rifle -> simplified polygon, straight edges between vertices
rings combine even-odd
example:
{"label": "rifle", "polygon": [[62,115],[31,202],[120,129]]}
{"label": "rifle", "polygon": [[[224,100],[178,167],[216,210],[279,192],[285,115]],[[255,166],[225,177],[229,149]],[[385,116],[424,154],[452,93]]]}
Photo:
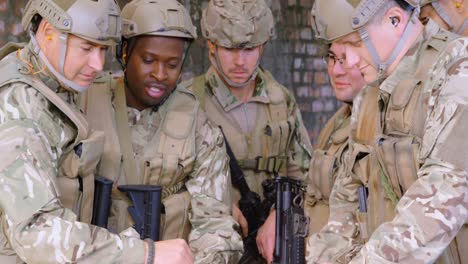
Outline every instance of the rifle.
{"label": "rifle", "polygon": [[159,240],[160,226],[160,218],[162,206],[161,201],[161,195],[162,187],[154,185],[123,185],[117,187],[118,189],[126,194],[132,202],[133,205],[128,207],[128,211],[135,223],[133,226],[140,235],[141,239],[151,238],[154,242]]}
{"label": "rifle", "polygon": [[[262,203],[260,196],[250,189],[245,179],[245,176],[242,169],[238,163],[221,127],[220,128],[225,139],[226,149],[228,155],[230,159],[229,164],[231,175],[231,181],[234,187],[240,191],[241,197],[239,201],[239,208],[246,219],[248,223],[248,235],[243,239],[244,245],[244,253],[239,262],[239,264],[260,263],[264,262],[263,258],[258,251],[256,240],[258,230],[264,223],[269,213],[274,200],[270,199],[265,199]],[[274,190],[267,182],[263,182],[262,185],[264,189],[265,197],[267,197],[270,190]]]}
{"label": "rifle", "polygon": [[273,264],[301,264],[305,263],[305,237],[307,236],[308,230],[309,218],[304,215],[304,211],[302,207],[304,198],[305,187],[302,182],[285,177],[276,177],[276,232],[274,256]]}
{"label": "rifle", "polygon": [[95,190],[93,204],[93,215],[92,219],[91,224],[105,228],[107,228],[109,214],[110,210],[111,202],[111,196],[113,181],[109,179],[105,178],[101,176],[95,177]]}

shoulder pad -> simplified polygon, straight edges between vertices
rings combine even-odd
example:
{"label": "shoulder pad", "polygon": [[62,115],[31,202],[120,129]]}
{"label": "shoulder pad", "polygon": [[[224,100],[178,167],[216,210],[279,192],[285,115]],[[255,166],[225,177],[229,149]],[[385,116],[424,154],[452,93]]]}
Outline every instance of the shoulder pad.
{"label": "shoulder pad", "polygon": [[1,47],[0,50],[0,59],[2,59],[9,54],[25,47],[26,45],[26,43],[22,43],[8,42],[8,43]]}
{"label": "shoulder pad", "polygon": [[271,102],[276,104],[280,103],[284,101],[287,101],[288,105],[291,101],[295,101],[289,90],[277,81],[268,70],[262,70],[264,77],[265,77],[266,85]]}

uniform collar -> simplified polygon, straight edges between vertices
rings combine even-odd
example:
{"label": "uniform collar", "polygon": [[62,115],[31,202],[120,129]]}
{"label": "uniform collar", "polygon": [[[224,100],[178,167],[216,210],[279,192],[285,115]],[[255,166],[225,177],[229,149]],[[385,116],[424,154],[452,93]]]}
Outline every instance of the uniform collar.
{"label": "uniform collar", "polygon": [[427,46],[430,40],[440,29],[437,24],[433,21],[429,19],[426,23],[423,31],[412,46],[407,52],[398,65],[392,74],[385,79],[380,85],[379,89],[389,94],[392,94],[396,87],[400,82],[400,81],[409,77],[415,72],[418,67],[419,60],[424,50]]}
{"label": "uniform collar", "polygon": [[[243,102],[239,101],[231,92],[224,82],[219,76],[216,72],[213,67],[210,67],[205,75],[206,83],[208,87],[225,111],[227,112],[243,104]],[[249,100],[248,102],[258,102],[266,104],[270,102],[267,91],[265,77],[263,72],[260,68],[257,75],[255,82],[255,87],[253,96]]]}

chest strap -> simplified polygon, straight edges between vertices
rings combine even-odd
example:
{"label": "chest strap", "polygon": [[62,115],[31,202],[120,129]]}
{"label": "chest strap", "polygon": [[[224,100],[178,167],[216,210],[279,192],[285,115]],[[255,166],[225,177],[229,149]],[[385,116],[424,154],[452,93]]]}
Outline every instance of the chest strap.
{"label": "chest strap", "polygon": [[128,118],[126,101],[125,96],[125,87],[123,79],[119,79],[116,84],[115,97],[115,105],[116,121],[117,131],[123,157],[123,165],[125,173],[125,177],[127,184],[141,184],[143,180],[141,175],[137,174],[136,165],[133,148],[131,144],[130,129],[128,123]]}

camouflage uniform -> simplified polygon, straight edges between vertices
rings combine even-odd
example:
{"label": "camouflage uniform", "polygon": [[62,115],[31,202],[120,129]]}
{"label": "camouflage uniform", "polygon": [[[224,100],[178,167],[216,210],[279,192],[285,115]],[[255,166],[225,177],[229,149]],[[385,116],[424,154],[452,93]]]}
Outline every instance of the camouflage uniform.
{"label": "camouflage uniform", "polygon": [[[142,182],[135,182],[135,177],[129,180],[121,160],[122,152],[119,142],[111,139],[117,137],[115,110],[111,110],[111,116],[101,115],[99,117],[94,114],[107,106],[117,108],[115,100],[110,102],[118,91],[113,86],[110,91],[112,95],[103,97],[93,92],[103,92],[107,88],[97,83],[88,93],[88,99],[99,101],[101,105],[96,108],[87,110],[87,117],[96,129],[103,130],[107,137],[102,161],[100,165],[99,174],[116,181],[116,185],[131,184],[148,184],[163,186],[163,202],[165,209],[162,220],[162,240],[182,238],[187,240],[194,254],[196,263],[234,263],[238,258],[242,249],[241,237],[234,228],[238,225],[231,216],[231,195],[228,191],[230,184],[227,157],[222,136],[218,128],[213,127],[195,102],[193,95],[179,86],[159,108],[148,108],[141,111],[131,107],[126,107],[131,142],[134,154],[137,174]],[[113,210],[109,225],[118,231],[130,226],[132,222],[126,208],[131,204],[114,189],[113,202]],[[183,146],[176,154],[167,151],[166,144],[174,144]],[[183,106],[188,106],[193,119],[182,119],[180,112],[186,111]],[[170,137],[183,138],[184,143],[177,142]],[[106,127],[105,120],[111,120],[111,125]],[[109,85],[106,80],[104,86]],[[91,107],[96,104],[87,104]]]}
{"label": "camouflage uniform", "polygon": [[[243,250],[241,238],[237,231],[238,226],[231,215],[230,175],[228,168],[228,161],[221,131],[209,122],[191,92],[179,86],[159,105],[147,108],[141,111],[127,105],[125,97],[124,82],[122,74],[114,73],[97,79],[93,87],[88,92],[84,111],[93,128],[104,131],[106,135],[103,158],[99,166],[99,174],[114,181],[114,186],[130,184],[158,185],[163,187],[162,198],[164,209],[161,219],[161,240],[181,238],[187,241],[195,257],[195,263],[237,263]],[[123,8],[122,16],[126,21],[123,26],[123,36],[128,39],[140,35],[156,37],[165,36],[184,38],[188,41],[196,37],[196,31],[185,8],[175,0],[165,1],[132,1]],[[132,225],[133,221],[126,210],[132,203],[114,187],[112,198],[112,210],[108,226],[118,232]],[[127,153],[126,142],[130,143],[129,149],[131,153]],[[154,15],[148,19],[148,14]]]}
{"label": "camouflage uniform", "polygon": [[[447,44],[446,40],[454,37],[439,28],[430,20],[423,33],[394,71],[379,87],[378,106],[377,126],[372,144],[360,144],[358,130],[354,129],[366,116],[363,93],[354,100],[350,149],[346,154],[344,166],[340,171],[330,198],[331,214],[329,223],[319,234],[312,236],[309,242],[310,250],[307,261],[313,263],[325,260],[341,263],[431,263],[467,263],[468,257],[461,247],[467,243],[468,191],[466,152],[460,137],[464,130],[466,101],[462,95],[468,79],[467,62],[467,38],[459,38]],[[357,212],[358,203],[357,188],[363,185],[369,188],[367,213]],[[368,86],[367,90],[376,88]]]}
{"label": "camouflage uniform", "polygon": [[[210,68],[205,75],[197,78],[202,81],[197,88],[196,79],[193,84],[190,80],[184,84],[191,90],[195,90],[195,94],[202,103],[206,114],[211,121],[222,127],[227,140],[231,142],[231,147],[244,172],[247,183],[251,189],[263,196],[262,182],[266,179],[273,178],[275,171],[296,179],[304,180],[306,171],[309,161],[311,149],[309,140],[298,108],[293,98],[285,88],[272,79],[269,73],[259,70],[255,81],[256,85],[253,96],[245,103],[237,100],[213,68]],[[239,190],[233,188],[234,194],[234,202],[237,203],[240,198]],[[281,134],[280,129],[288,129],[291,124],[291,129],[286,133]],[[278,160],[268,164],[268,158]],[[280,120],[272,119],[279,116]]]}
{"label": "camouflage uniform", "polygon": [[[217,47],[214,53],[210,56],[211,66],[206,73],[184,84],[188,89],[193,91],[206,113],[209,119],[222,128],[227,139],[239,164],[243,170],[247,183],[252,190],[262,196],[263,192],[262,183],[265,179],[273,178],[275,174],[304,180],[311,154],[310,142],[295,100],[288,90],[276,81],[269,72],[263,70],[258,66],[250,77],[243,83],[236,83],[229,79],[220,67]],[[240,49],[255,48],[267,42],[274,35],[274,23],[272,14],[265,2],[261,0],[251,1],[240,1],[225,0],[221,1],[211,1],[203,12],[201,23],[201,30],[204,37],[214,45],[226,48]],[[245,103],[238,100],[231,92],[229,87],[243,88],[251,82],[255,82],[253,94]],[[237,189],[234,189],[234,203],[238,202],[240,195]]]}
{"label": "camouflage uniform", "polygon": [[[86,140],[73,122],[65,114],[63,107],[59,109],[42,91],[36,88],[35,82],[47,84],[53,94],[71,109],[76,109],[74,100],[75,94],[62,88],[55,79],[45,72],[34,75],[29,73],[40,71],[43,66],[42,62],[31,50],[31,44],[18,53],[14,52],[0,62],[0,66],[3,73],[12,68],[33,82],[21,80],[17,76],[8,80],[8,76],[4,76],[0,89],[0,143],[1,147],[0,184],[3,191],[0,197],[1,210],[0,261],[6,263],[27,262],[58,263],[82,261],[92,263],[99,262],[144,263],[144,243],[132,228],[118,235],[110,233],[106,230],[84,222],[72,210],[77,208],[63,207],[70,194],[67,190],[62,189],[61,182],[72,179],[73,173],[81,167],[80,163],[87,160],[76,160],[74,148],[79,143],[76,139],[84,140],[82,152],[96,152],[97,160],[102,149],[102,134],[90,145],[85,144]],[[23,59],[27,59],[34,66],[30,69]],[[95,191],[91,184],[91,192]],[[74,164],[67,164],[70,160]],[[23,58],[21,62],[18,57]]]}
{"label": "camouflage uniform", "polygon": [[318,138],[318,142],[313,152],[308,175],[307,191],[305,203],[305,211],[312,220],[309,225],[309,234],[318,233],[328,220],[329,210],[329,198],[336,176],[339,167],[341,167],[343,156],[347,148],[350,128],[351,105],[346,104],[341,107],[327,123],[322,130]]}

